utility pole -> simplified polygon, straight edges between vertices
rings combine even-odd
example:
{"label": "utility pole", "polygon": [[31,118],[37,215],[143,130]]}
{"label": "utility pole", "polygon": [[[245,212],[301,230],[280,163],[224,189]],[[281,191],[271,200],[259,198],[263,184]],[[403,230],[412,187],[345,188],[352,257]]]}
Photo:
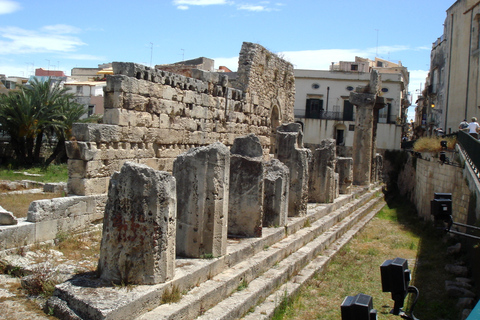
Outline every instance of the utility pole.
{"label": "utility pole", "polygon": [[152,67],[152,63],[153,51],[153,44],[154,43],[150,42],[151,48],[151,52],[150,63],[150,67]]}

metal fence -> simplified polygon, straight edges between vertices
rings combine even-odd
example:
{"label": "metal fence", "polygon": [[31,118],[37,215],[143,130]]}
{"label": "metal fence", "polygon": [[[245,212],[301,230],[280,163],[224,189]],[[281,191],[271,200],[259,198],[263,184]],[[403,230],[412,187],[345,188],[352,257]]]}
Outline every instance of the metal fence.
{"label": "metal fence", "polygon": [[468,134],[460,130],[457,135],[457,142],[460,144],[464,151],[465,156],[467,161],[471,166],[477,177],[480,180],[479,170],[480,166],[480,141]]}

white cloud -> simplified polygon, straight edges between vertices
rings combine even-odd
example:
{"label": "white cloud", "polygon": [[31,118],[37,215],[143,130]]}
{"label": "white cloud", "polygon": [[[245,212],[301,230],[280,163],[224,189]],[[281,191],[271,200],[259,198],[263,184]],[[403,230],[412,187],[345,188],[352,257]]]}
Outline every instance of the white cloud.
{"label": "white cloud", "polygon": [[58,32],[50,32],[48,26],[46,30],[39,31],[22,29],[17,27],[7,27],[0,29],[0,54],[15,54],[28,53],[51,52],[70,52],[76,50],[79,46],[86,45],[79,38],[71,36],[59,34]]}
{"label": "white cloud", "polygon": [[14,1],[8,0],[0,0],[0,15],[3,14],[9,14],[21,9],[21,7],[19,3]]}
{"label": "white cloud", "polygon": [[54,25],[46,26],[42,27],[41,30],[49,33],[62,34],[70,34],[75,33],[73,34],[80,33],[82,29],[73,26],[62,24],[56,24],[58,25]]}
{"label": "white cloud", "polygon": [[272,10],[265,7],[266,6],[256,5],[240,5],[237,7],[239,10],[254,11],[258,12],[263,11],[268,11]]}
{"label": "white cloud", "polygon": [[229,1],[225,0],[173,0],[173,4],[178,7],[176,9],[185,10],[189,9],[189,6],[198,6],[219,5],[225,5],[229,3]]}

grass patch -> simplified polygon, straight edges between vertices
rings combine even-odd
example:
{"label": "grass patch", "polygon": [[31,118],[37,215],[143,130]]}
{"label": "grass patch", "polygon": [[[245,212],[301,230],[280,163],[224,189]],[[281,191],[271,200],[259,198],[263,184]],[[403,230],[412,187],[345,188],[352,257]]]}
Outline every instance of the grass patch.
{"label": "grass patch", "polygon": [[161,299],[161,303],[163,304],[170,303],[174,303],[180,301],[182,295],[177,286],[173,286],[171,289],[167,288],[163,293]]}
{"label": "grass patch", "polygon": [[37,200],[58,198],[63,196],[59,193],[42,193],[30,194],[26,193],[24,194],[0,194],[0,206],[6,210],[12,212],[16,218],[25,218],[27,215],[28,209],[31,203],[32,202]]}
{"label": "grass patch", "polygon": [[[9,180],[13,181],[20,180],[30,180],[47,183],[48,182],[67,182],[68,178],[68,171],[67,164],[61,164],[57,165],[51,165],[46,168],[40,167],[25,168],[3,167],[0,168],[0,180]],[[41,176],[34,176],[24,175],[23,172],[26,172],[30,174],[37,174]]]}
{"label": "grass patch", "polygon": [[447,137],[443,138],[439,137],[424,137],[419,139],[414,143],[413,150],[417,152],[438,152],[442,151],[442,147],[441,146],[440,141],[447,141],[447,148],[450,149],[454,149],[455,147],[456,141],[456,137]]}
{"label": "grass patch", "polygon": [[[442,241],[442,234],[436,233],[434,228],[420,220],[416,215],[413,207],[403,200],[391,202],[385,206],[353,240],[343,248],[331,262],[324,273],[318,274],[301,289],[299,294],[286,303],[283,300],[274,319],[341,319],[340,306],[346,296],[353,296],[361,292],[373,297],[373,303],[378,312],[378,319],[388,319],[392,317],[389,313],[393,306],[392,294],[382,292],[381,283],[380,266],[385,260],[400,257],[408,260],[408,265],[412,272],[412,280],[409,284],[416,286],[421,293],[414,311],[415,316],[421,319],[455,319],[459,317],[459,311],[455,305],[458,299],[450,298],[445,293],[445,280],[454,280],[454,276],[447,274],[444,268],[453,259],[445,254],[447,246],[453,244]],[[405,301],[405,306],[409,306],[410,294]]]}

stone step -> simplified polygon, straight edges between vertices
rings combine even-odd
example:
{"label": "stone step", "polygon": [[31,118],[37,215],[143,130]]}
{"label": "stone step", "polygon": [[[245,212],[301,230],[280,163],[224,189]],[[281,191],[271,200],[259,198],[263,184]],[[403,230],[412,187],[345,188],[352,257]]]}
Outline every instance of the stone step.
{"label": "stone step", "polygon": [[292,234],[273,245],[261,251],[194,288],[184,295],[179,303],[164,304],[137,318],[138,320],[161,319],[192,319],[198,317],[202,319],[232,319],[239,318],[298,272],[328,246],[344,235],[368,213],[379,201],[378,197],[372,198],[372,193],[368,192],[357,199],[326,215],[313,222],[314,213],[309,215],[312,222],[297,232]]}
{"label": "stone step", "polygon": [[[195,316],[214,306],[237,289],[240,283],[248,283],[298,250],[369,201],[380,188],[374,189],[360,188],[350,195],[343,195],[330,204],[309,204],[308,214],[303,217],[293,217],[289,218],[287,227],[277,228],[264,228],[262,238],[228,239],[227,255],[218,258],[210,259],[191,259],[177,258],[174,279],[169,282],[155,285],[117,286],[103,283],[93,276],[79,276],[57,286],[55,296],[48,301],[50,307],[58,310],[58,314],[69,314],[64,318],[75,319],[70,315],[75,314],[84,319],[132,319],[154,311],[158,308],[177,308],[182,305],[180,309],[195,310]],[[173,304],[161,304],[169,292],[173,291],[184,293],[179,303]],[[206,283],[210,284],[222,281],[211,281],[217,276],[227,284],[203,291]],[[179,315],[172,317],[180,319],[183,311],[164,311]]]}

